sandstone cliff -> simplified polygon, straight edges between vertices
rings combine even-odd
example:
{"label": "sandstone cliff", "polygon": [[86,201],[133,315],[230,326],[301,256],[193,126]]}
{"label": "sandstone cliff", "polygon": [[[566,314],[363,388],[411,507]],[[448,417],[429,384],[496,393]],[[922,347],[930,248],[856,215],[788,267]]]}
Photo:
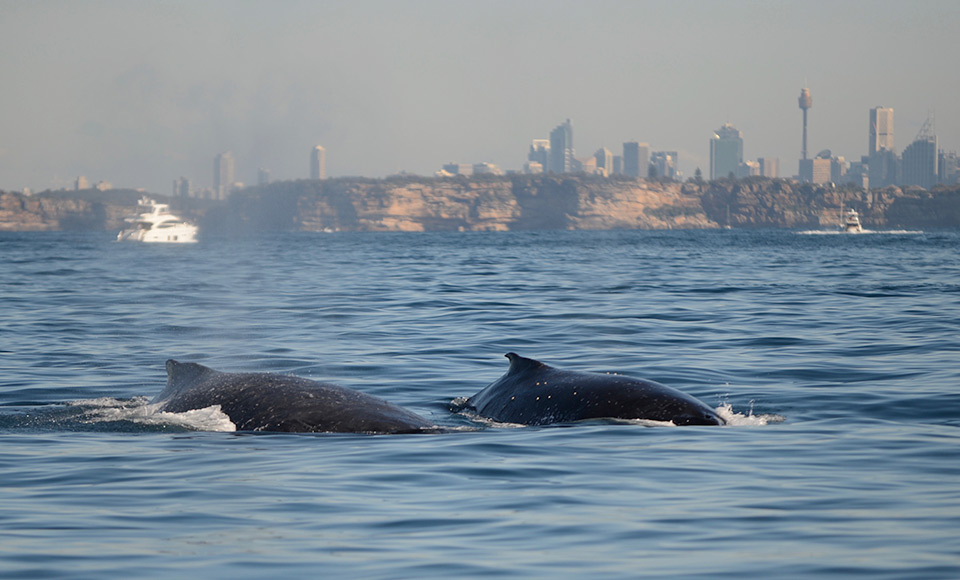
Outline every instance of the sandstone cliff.
{"label": "sandstone cliff", "polygon": [[94,190],[83,190],[75,192],[47,192],[33,196],[26,196],[18,193],[0,192],[0,231],[58,231],[81,230],[120,230],[123,225],[123,218],[135,212],[141,193],[133,190],[112,190],[108,192],[101,192]]}
{"label": "sandstone cliff", "polygon": [[[619,177],[549,176],[485,176],[445,178],[399,177],[384,179],[344,178],[319,181],[306,180],[281,182],[240,190],[225,202],[168,199],[164,196],[151,196],[170,204],[180,216],[200,221],[201,233],[305,230],[310,231],[495,231],[541,229],[649,229],[733,227],[742,228],[837,228],[842,207],[857,209],[866,228],[875,229],[894,227],[921,228],[960,226],[960,187],[926,190],[893,188],[866,191],[759,178],[680,184]],[[124,217],[133,213],[141,193],[130,190],[45,192],[32,196],[0,192],[0,231],[65,230],[121,230]]]}
{"label": "sandstone cliff", "polygon": [[535,229],[649,229],[718,227],[704,213],[697,195],[678,183],[661,183],[635,179],[607,179],[585,176],[512,176],[438,179],[405,177],[382,180],[350,179],[286,182],[248,189],[236,195],[223,207],[210,212],[205,223],[209,229],[296,229],[310,231],[497,231]]}
{"label": "sandstone cliff", "polygon": [[897,187],[866,191],[854,188],[846,188],[763,178],[748,178],[736,180],[718,180],[702,185],[700,196],[703,208],[709,218],[724,226],[755,228],[839,228],[843,208],[853,208],[858,212],[865,227],[876,228],[902,225],[899,215],[889,212],[895,201],[917,198],[917,191],[903,191]]}

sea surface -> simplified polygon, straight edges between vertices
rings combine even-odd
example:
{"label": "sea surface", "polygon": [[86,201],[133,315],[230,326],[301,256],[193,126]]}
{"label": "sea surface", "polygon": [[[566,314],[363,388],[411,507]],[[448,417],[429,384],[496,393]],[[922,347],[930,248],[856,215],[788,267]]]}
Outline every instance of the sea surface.
{"label": "sea surface", "polygon": [[[120,244],[113,233],[0,233],[0,578],[622,578],[655,577],[713,578],[960,578],[960,231],[818,235],[814,232],[730,230],[385,234],[280,234],[246,238],[206,238],[194,245]],[[447,428],[445,433],[408,435],[242,433],[215,409],[179,415],[157,413],[148,403],[166,384],[164,364],[170,357],[228,371],[271,371],[338,383],[397,402]],[[510,351],[566,369],[619,372],[667,383],[719,409],[731,424],[719,428],[597,421],[540,427],[502,426],[450,411],[456,399],[474,394],[506,371]]]}

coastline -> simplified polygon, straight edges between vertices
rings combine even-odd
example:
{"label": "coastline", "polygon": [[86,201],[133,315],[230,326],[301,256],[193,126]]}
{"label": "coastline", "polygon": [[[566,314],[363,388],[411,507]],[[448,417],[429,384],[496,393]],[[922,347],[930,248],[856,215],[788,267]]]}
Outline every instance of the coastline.
{"label": "coastline", "polygon": [[[439,178],[402,176],[380,179],[354,178],[284,181],[239,190],[222,202],[147,194],[201,225],[201,231],[224,232],[293,231],[506,231],[552,229],[585,230],[639,229],[789,228],[812,229],[836,227],[842,206],[858,210],[867,228],[960,227],[960,186],[930,190],[892,188],[864,190],[765,178],[727,179],[701,183],[664,181],[619,177],[575,175],[525,175]],[[44,191],[30,196],[0,191],[0,231],[114,230],[123,227],[123,218],[133,213],[143,192],[132,190]]]}

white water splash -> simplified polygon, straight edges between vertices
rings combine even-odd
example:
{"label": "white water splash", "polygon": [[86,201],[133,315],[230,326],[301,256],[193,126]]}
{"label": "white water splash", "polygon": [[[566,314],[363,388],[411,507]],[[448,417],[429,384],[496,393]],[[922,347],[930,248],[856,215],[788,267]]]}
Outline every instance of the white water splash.
{"label": "white water splash", "polygon": [[[784,416],[773,414],[754,415],[752,407],[746,414],[735,412],[730,404],[724,403],[715,409],[716,413],[725,420],[727,426],[761,426],[785,421]],[[498,428],[513,429],[530,427],[529,425],[504,422],[481,416],[463,408],[468,398],[458,397],[451,402],[451,407],[461,415],[488,428]],[[634,425],[646,427],[678,427],[671,421],[661,421],[645,419],[600,418],[585,420],[591,422],[601,422],[613,424],[619,424]]]}
{"label": "white water splash", "polygon": [[138,397],[128,400],[105,398],[75,401],[71,405],[87,408],[84,419],[91,422],[105,422],[126,421],[147,425],[169,425],[197,431],[230,432],[236,431],[236,426],[218,405],[177,413],[159,412],[160,404],[150,404],[146,397]]}
{"label": "white water splash", "polygon": [[785,421],[785,417],[774,414],[770,414],[754,415],[752,405],[747,414],[739,413],[735,412],[730,404],[724,403],[715,409],[718,415],[726,421],[727,426],[763,426],[772,423],[777,423]]}
{"label": "white water splash", "polygon": [[916,235],[923,234],[923,231],[915,230],[869,230],[865,229],[860,232],[847,232],[840,230],[810,230],[798,231],[797,234],[804,235],[839,235],[850,236],[875,234],[898,235]]}
{"label": "white water splash", "polygon": [[661,421],[646,419],[629,419],[611,418],[609,419],[604,419],[605,422],[620,424],[636,425],[646,427],[678,427],[673,421]]}

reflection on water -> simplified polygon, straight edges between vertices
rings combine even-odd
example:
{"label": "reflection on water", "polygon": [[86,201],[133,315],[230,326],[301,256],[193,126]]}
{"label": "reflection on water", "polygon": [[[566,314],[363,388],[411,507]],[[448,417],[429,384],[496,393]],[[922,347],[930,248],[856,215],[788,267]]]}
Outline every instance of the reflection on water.
{"label": "reflection on water", "polygon": [[[709,232],[541,232],[486,234],[287,234],[237,240],[208,239],[189,246],[115,244],[108,234],[0,234],[0,439],[0,569],[13,577],[89,577],[174,576],[188,569],[212,577],[333,575],[355,577],[522,577],[783,575],[839,575],[869,578],[956,577],[960,572],[960,504],[956,492],[960,366],[960,234],[948,232],[845,236],[732,230]],[[166,358],[195,361],[223,370],[281,372],[337,383],[385,398],[450,428],[446,434],[384,436],[233,433],[214,407],[186,416],[158,416],[147,402],[163,388]],[[574,370],[625,373],[675,386],[719,410],[731,426],[709,428],[606,421],[524,428],[486,423],[450,410],[452,400],[472,395],[504,373],[508,351]]]}

